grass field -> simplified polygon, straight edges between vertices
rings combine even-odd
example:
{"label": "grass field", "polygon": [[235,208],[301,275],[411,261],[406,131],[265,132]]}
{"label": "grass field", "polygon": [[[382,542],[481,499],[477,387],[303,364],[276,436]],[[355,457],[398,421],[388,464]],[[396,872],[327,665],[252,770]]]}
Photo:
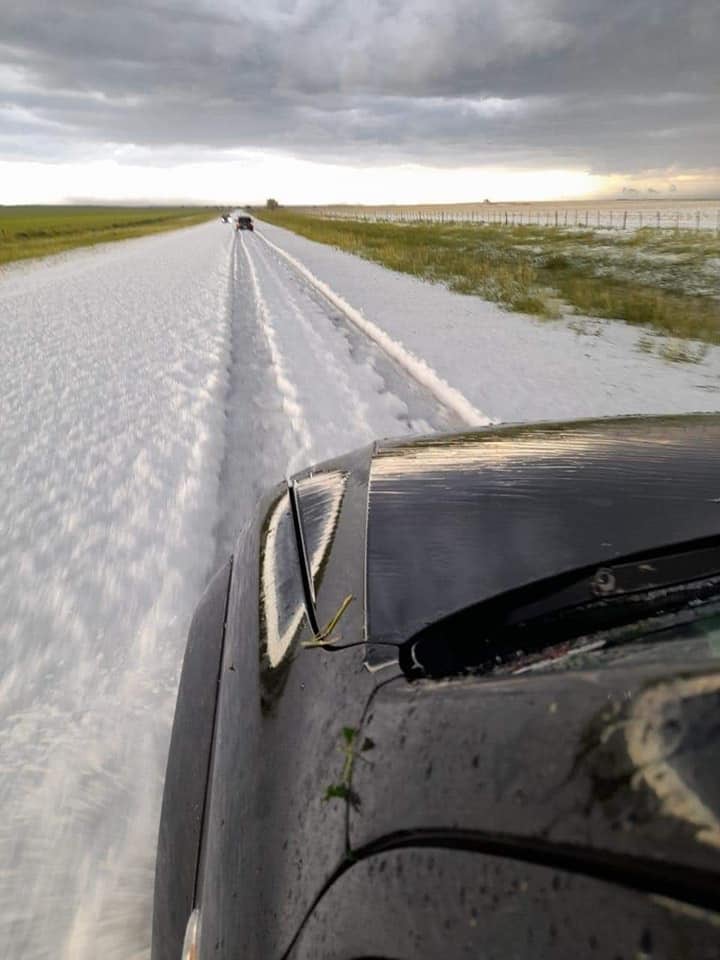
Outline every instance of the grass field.
{"label": "grass field", "polygon": [[[338,247],[396,270],[440,283],[457,292],[478,295],[512,310],[553,318],[575,313],[593,317],[619,319],[665,335],[720,344],[720,238],[709,232],[674,232],[647,228],[629,233],[532,226],[503,226],[460,223],[397,223],[325,219],[282,208],[258,211],[259,217],[311,239]],[[702,351],[657,344],[657,352],[670,360],[698,360]],[[653,353],[653,341],[645,337],[640,348]]]}
{"label": "grass field", "polygon": [[0,206],[0,264],[23,259],[49,255],[73,248],[124,239],[194,225],[217,216],[216,208],[170,207],[147,207],[141,208],[89,206]]}

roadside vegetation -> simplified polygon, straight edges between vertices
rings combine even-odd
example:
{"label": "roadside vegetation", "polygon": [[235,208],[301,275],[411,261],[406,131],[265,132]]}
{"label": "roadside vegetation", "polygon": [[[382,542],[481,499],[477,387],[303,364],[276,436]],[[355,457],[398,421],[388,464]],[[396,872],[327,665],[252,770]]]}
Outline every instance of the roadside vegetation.
{"label": "roadside vegetation", "polygon": [[143,208],[87,206],[0,206],[0,264],[28,258],[45,256],[73,248],[135,237],[194,225],[217,216],[216,208],[169,207]]}
{"label": "roadside vegetation", "polygon": [[[514,226],[455,223],[402,223],[325,219],[281,208],[259,211],[260,218],[312,239],[353,253],[393,269],[446,285],[452,291],[480,296],[510,309],[552,319],[574,313],[589,317],[619,319],[662,335],[720,344],[720,238],[711,232],[644,229],[631,233],[598,229],[573,230],[532,225]],[[646,334],[640,348],[669,360],[691,362],[702,359],[703,351],[657,344]]]}

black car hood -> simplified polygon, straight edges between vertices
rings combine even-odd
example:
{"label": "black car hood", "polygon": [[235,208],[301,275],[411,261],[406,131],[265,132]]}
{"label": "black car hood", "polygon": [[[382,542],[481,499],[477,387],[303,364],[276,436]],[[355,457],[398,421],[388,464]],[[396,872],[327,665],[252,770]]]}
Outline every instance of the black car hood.
{"label": "black car hood", "polygon": [[641,418],[500,429],[377,447],[370,467],[367,542],[367,638],[375,642],[399,644],[431,624],[459,610],[535,582],[594,564],[599,566],[625,556],[720,534],[720,416]]}
{"label": "black car hood", "polygon": [[457,435],[424,438],[410,442],[386,442],[310,472],[310,476],[348,471],[347,497],[367,499],[366,543],[355,542],[351,557],[329,548],[327,562],[348,565],[366,564],[365,629],[369,644],[398,646],[433,623],[470,606],[551,577],[635,554],[720,535],[720,415],[694,415],[675,417],[632,418],[496,428]]}

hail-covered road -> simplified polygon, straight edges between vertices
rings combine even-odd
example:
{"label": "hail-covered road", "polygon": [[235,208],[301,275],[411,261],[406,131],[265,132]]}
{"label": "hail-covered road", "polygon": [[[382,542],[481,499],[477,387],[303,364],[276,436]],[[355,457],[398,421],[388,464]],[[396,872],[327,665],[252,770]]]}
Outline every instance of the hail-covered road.
{"label": "hail-covered road", "polygon": [[213,225],[6,270],[0,277],[0,640],[3,646],[0,695],[0,938],[7,958],[125,959],[147,954],[155,837],[174,696],[189,617],[217,557],[228,552],[239,527],[263,489],[294,470],[380,436],[462,426],[465,422],[354,326],[260,238]]}
{"label": "hail-covered road", "polygon": [[693,369],[671,368],[632,349],[634,333],[613,326],[592,337],[509,314],[269,228],[255,235],[215,223],[0,270],[0,941],[9,960],[131,960],[148,954],[155,839],[173,704],[189,618],[213,566],[225,554],[263,489],[297,468],[383,436],[456,428],[497,419],[716,408],[720,374],[717,350]]}

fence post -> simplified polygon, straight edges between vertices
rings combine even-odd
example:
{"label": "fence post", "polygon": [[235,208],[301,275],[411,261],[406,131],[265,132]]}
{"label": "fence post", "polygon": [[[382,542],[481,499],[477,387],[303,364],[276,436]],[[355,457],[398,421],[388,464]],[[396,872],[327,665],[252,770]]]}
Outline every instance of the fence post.
{"label": "fence post", "polygon": [[623,210],[623,225],[622,229],[625,230],[627,225],[627,210]]}

